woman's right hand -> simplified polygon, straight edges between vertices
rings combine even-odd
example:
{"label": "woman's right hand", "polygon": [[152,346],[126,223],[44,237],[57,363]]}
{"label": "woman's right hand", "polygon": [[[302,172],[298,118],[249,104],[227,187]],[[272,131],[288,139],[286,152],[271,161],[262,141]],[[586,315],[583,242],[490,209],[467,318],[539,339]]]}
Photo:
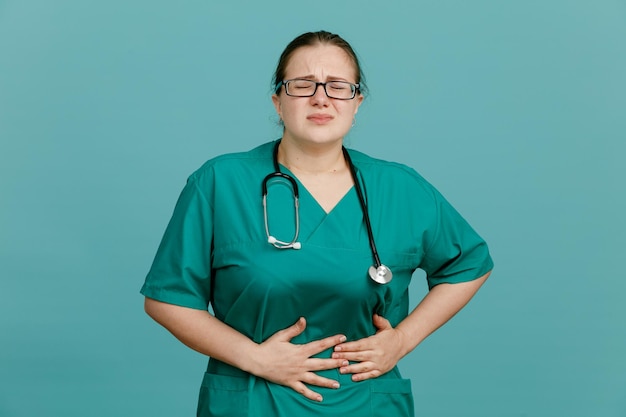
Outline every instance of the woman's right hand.
{"label": "woman's right hand", "polygon": [[146,312],[155,320],[162,325],[187,346],[201,353],[268,380],[291,388],[313,401],[322,401],[321,395],[311,390],[305,384],[338,389],[337,381],[319,376],[314,371],[333,369],[348,365],[347,359],[311,358],[315,355],[345,341],[345,336],[337,335],[303,344],[294,344],[289,341],[306,329],[306,321],[302,317],[292,326],[277,332],[261,344],[256,343],[246,336],[212,316],[208,311],[179,306],[162,302],[146,297],[145,306]]}
{"label": "woman's right hand", "polygon": [[348,365],[347,361],[342,359],[320,358],[311,357],[345,341],[346,337],[342,335],[337,335],[303,344],[291,344],[291,339],[302,333],[306,327],[306,320],[302,317],[293,325],[277,332],[265,341],[258,345],[258,352],[254,355],[255,367],[250,371],[255,375],[275,383],[289,387],[309,399],[316,401],[322,401],[322,396],[309,388],[304,384],[329,388],[340,388],[337,381],[319,376],[314,371],[333,369]]}

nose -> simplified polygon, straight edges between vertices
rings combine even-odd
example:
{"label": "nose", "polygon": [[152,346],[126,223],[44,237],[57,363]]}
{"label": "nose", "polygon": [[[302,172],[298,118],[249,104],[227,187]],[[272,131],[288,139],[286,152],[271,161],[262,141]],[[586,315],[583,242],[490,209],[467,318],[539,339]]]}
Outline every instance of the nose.
{"label": "nose", "polygon": [[321,104],[323,105],[328,103],[329,99],[327,95],[323,84],[317,84],[316,89],[313,96],[311,96],[311,100],[314,105],[317,104]]}

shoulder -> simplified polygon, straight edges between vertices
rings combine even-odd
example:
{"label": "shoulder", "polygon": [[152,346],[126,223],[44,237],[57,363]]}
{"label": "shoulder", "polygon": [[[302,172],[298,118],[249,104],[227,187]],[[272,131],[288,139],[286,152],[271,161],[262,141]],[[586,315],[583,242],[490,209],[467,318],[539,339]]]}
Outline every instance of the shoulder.
{"label": "shoulder", "polygon": [[384,184],[386,187],[410,189],[412,192],[419,191],[434,197],[437,192],[433,186],[420,174],[413,168],[404,164],[375,158],[356,150],[350,149],[348,151],[357,170],[367,183],[371,182]]}
{"label": "shoulder", "polygon": [[375,158],[364,153],[353,149],[347,149],[354,163],[359,169],[387,173],[391,175],[406,176],[425,181],[413,168],[401,163]]}
{"label": "shoulder", "polygon": [[262,144],[248,151],[223,154],[207,160],[203,165],[189,176],[189,181],[202,181],[208,178],[211,178],[222,173],[227,175],[236,177],[250,170],[255,171],[260,168],[267,170],[266,166],[272,162],[272,152],[275,141]]}

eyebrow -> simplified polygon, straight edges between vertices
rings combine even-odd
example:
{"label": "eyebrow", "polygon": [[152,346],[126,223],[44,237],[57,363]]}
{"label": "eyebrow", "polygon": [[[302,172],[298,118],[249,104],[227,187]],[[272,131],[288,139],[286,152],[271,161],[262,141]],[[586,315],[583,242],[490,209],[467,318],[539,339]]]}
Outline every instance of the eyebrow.
{"label": "eyebrow", "polygon": [[[328,81],[339,81],[352,82],[347,79],[342,77],[334,76],[327,76],[326,79]],[[308,75],[295,77],[294,79],[302,79],[311,80],[315,79],[315,76],[311,74]]]}

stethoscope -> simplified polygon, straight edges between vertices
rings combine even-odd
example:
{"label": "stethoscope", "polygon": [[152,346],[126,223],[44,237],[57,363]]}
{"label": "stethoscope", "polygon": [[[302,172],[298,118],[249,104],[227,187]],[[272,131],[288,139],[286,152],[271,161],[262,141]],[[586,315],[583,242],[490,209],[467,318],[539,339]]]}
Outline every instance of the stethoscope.
{"label": "stethoscope", "polygon": [[[299,233],[299,189],[296,181],[292,176],[281,172],[278,162],[278,150],[280,141],[277,141],[273,150],[273,163],[275,172],[268,174],[264,179],[262,183],[262,192],[264,216],[265,230],[268,242],[278,249],[293,249],[298,250],[302,247],[301,243],[297,241]],[[268,182],[273,179],[283,179],[290,183],[293,193],[295,216],[295,232],[292,240],[288,242],[279,240],[270,234],[268,221],[267,206]],[[343,155],[349,167],[359,201],[363,214],[368,235],[371,250],[374,261],[374,265],[369,267],[368,272],[371,279],[380,284],[384,284],[389,283],[392,279],[392,271],[386,266],[381,263],[376,247],[366,203],[365,202],[359,180],[358,180],[355,167],[345,147],[342,146]]]}

